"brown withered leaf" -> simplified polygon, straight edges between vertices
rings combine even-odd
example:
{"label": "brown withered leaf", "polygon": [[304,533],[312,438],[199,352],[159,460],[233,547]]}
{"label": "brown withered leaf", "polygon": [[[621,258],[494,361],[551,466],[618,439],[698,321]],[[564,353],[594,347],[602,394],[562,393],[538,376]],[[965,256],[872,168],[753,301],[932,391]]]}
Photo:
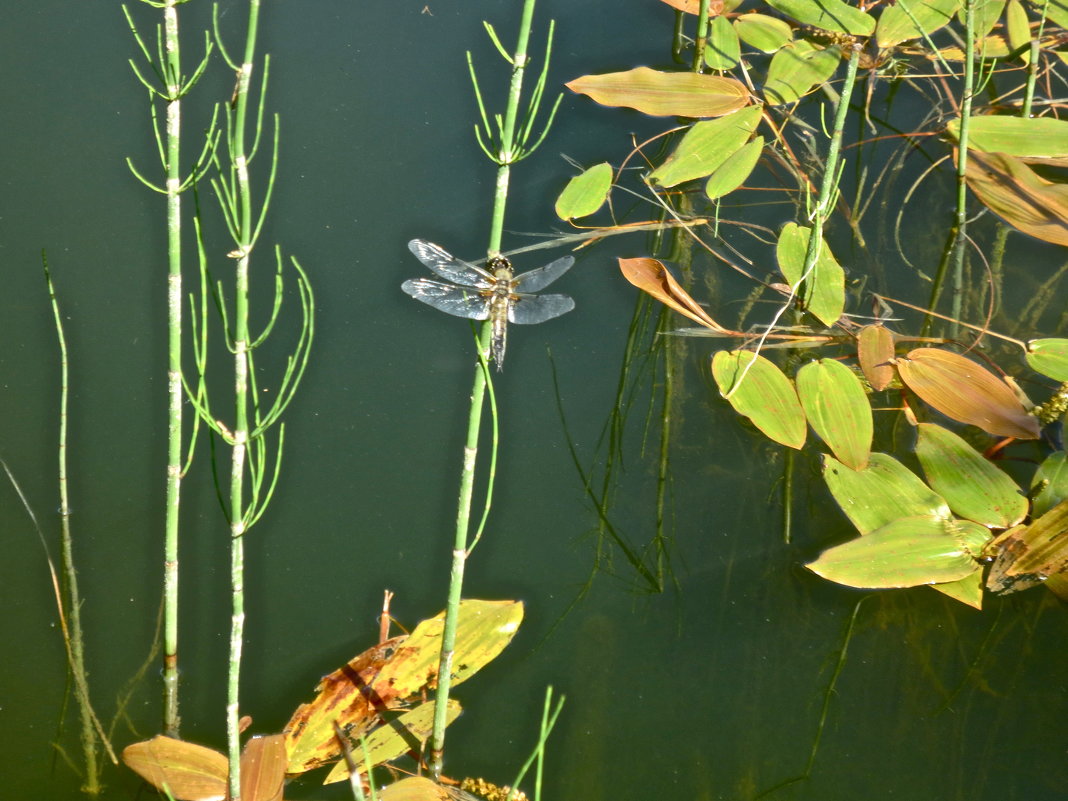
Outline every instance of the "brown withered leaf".
{"label": "brown withered leaf", "polygon": [[893,333],[881,325],[868,325],[861,330],[858,337],[858,360],[865,377],[874,390],[881,391],[891,383],[894,373],[891,361],[894,357],[895,349]]}
{"label": "brown withered leaf", "polygon": [[1037,439],[1040,432],[1039,421],[1027,412],[1011,388],[979,364],[956,353],[936,348],[917,348],[894,362],[904,384],[925,402],[950,418],[975,426],[996,436]]}
{"label": "brown withered leaf", "polygon": [[623,275],[630,283],[681,314],[718,333],[729,333],[728,330],[716,323],[692,297],[678,284],[664,265],[656,259],[642,257],[629,259],[618,258],[618,264]]}
{"label": "brown withered leaf", "polygon": [[244,801],[282,801],[287,760],[283,734],[268,735],[251,737],[242,751],[240,772],[241,786],[241,796]]}
{"label": "brown withered leaf", "polygon": [[969,150],[966,168],[966,179],[969,187],[981,202],[1018,230],[1042,240],[1068,246],[1068,185],[1046,181],[1021,160],[1003,153],[987,153]]}
{"label": "brown withered leaf", "polygon": [[[696,16],[699,12],[700,0],[662,0],[660,1],[682,12]],[[725,6],[724,0],[711,0],[708,4],[708,16],[711,17],[722,14]]]}
{"label": "brown withered leaf", "polygon": [[283,730],[288,763],[286,773],[299,774],[336,759],[340,753],[333,727],[335,722],[351,737],[356,738],[370,729],[377,721],[378,711],[393,708],[399,704],[396,695],[383,697],[375,687],[375,680],[382,669],[408,636],[404,635],[393,638],[366,650],[341,668],[324,677],[316,687],[317,695],[312,702],[299,706]]}
{"label": "brown withered leaf", "polygon": [[987,587],[994,593],[1007,594],[1028,588],[1068,570],[1068,500],[1061,502],[1027,526],[1020,526],[1009,530],[995,541],[994,546],[999,548],[998,554],[990,569],[987,579]]}

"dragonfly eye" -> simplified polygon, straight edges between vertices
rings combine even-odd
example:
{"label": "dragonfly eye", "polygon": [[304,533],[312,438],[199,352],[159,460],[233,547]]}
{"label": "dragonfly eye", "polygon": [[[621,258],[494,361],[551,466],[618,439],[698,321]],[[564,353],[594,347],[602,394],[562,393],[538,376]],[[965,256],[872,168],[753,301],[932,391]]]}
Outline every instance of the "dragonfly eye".
{"label": "dragonfly eye", "polygon": [[492,272],[502,269],[512,270],[512,266],[511,262],[506,257],[498,255],[489,259],[486,264],[486,269]]}

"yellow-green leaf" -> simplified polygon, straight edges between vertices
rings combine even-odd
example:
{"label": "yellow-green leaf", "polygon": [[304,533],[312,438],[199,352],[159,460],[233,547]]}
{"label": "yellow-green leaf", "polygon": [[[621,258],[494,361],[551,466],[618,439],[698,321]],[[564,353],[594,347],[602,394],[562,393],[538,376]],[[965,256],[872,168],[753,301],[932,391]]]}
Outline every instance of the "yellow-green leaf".
{"label": "yellow-green leaf", "polygon": [[796,40],[775,53],[770,64],[763,91],[766,102],[772,105],[781,105],[795,102],[828,80],[835,72],[841,59],[841,53],[837,46],[821,49],[806,40]]}
{"label": "yellow-green leaf", "polygon": [[1068,339],[1049,338],[1032,340],[1028,343],[1028,351],[1025,356],[1027,362],[1035,371],[1061,382],[1068,382]]}
{"label": "yellow-green leaf", "polygon": [[749,95],[748,89],[739,81],[724,77],[686,72],[662,72],[639,66],[629,71],[579,77],[566,85],[572,91],[586,95],[602,105],[629,107],[653,116],[716,117],[736,111],[746,105]]}
{"label": "yellow-green leaf", "polygon": [[[981,39],[987,36],[997,23],[1006,4],[1006,0],[972,0],[972,6],[974,34],[977,39]],[[958,21],[962,27],[966,23],[966,9],[962,3],[957,13]]]}
{"label": "yellow-green leaf", "polygon": [[728,157],[724,163],[711,174],[706,185],[706,195],[713,200],[728,194],[742,185],[752,172],[758,162],[763,149],[764,141],[763,137],[758,136],[752,141],[747,143]]}
{"label": "yellow-green leaf", "polygon": [[750,46],[767,53],[775,52],[792,40],[793,32],[789,24],[779,18],[757,13],[749,13],[738,16],[734,21],[734,25],[740,39]]}
{"label": "yellow-green leaf", "polygon": [[1032,38],[1027,13],[1019,0],[1009,0],[1006,7],[1006,30],[1010,47],[1013,51],[1024,47],[1019,56],[1022,62],[1027,65],[1030,61],[1029,44]]}
{"label": "yellow-green leaf", "polygon": [[1039,435],[1039,425],[1036,418],[1028,414],[1013,391],[1003,382],[974,361],[949,351],[933,348],[919,348],[910,352],[906,358],[896,360],[896,366],[903,382],[924,401],[950,418],[978,427],[996,436],[1036,439]]}
{"label": "yellow-green leaf", "polygon": [[749,140],[761,119],[762,107],[754,105],[728,115],[695,123],[681,140],[672,155],[647,177],[650,183],[666,187],[671,187],[688,180],[709,176]]}
{"label": "yellow-green leaf", "polygon": [[712,372],[721,393],[738,413],[749,418],[757,428],[774,441],[798,450],[804,443],[806,436],[805,416],[793,385],[777,366],[764,357],[749,351],[717,351],[712,362]]}
{"label": "yellow-green leaf", "polygon": [[737,65],[741,54],[738,35],[728,18],[724,16],[717,16],[711,19],[704,55],[705,63],[711,70],[724,71],[732,69]]}
{"label": "yellow-green leaf", "polygon": [[998,539],[1002,548],[991,567],[987,582],[988,589],[1000,593],[1010,593],[1032,586],[1055,574],[1063,573],[1068,567],[1068,501],[1062,501],[1029,525],[1011,530]]}
{"label": "yellow-green leaf", "polygon": [[122,758],[126,765],[136,772],[147,782],[157,789],[168,792],[178,801],[222,801],[227,795],[228,760],[223,754],[203,746],[160,735],[149,740],[132,744],[124,749]]}
{"label": "yellow-green leaf", "polygon": [[929,34],[948,24],[962,4],[962,0],[898,0],[895,4],[884,9],[879,19],[876,31],[876,40],[880,48],[890,48],[902,42]]}
{"label": "yellow-green leaf", "polygon": [[848,367],[832,359],[823,359],[807,363],[799,370],[796,378],[797,392],[810,425],[843,464],[855,470],[863,469],[868,463],[873,433],[873,422],[871,408],[861,382]]}
{"label": "yellow-green leaf", "polygon": [[953,599],[980,610],[982,609],[983,591],[983,575],[981,570],[977,570],[964,578],[956,581],[940,583],[931,585],[932,589],[936,590]]}
{"label": "yellow-green leaf", "polygon": [[1042,177],[1021,160],[1003,153],[986,153],[969,149],[966,167],[967,185],[982,203],[1012,226],[1033,237],[1055,244],[1068,246],[1068,184],[1048,181]]}
{"label": "yellow-green leaf", "polygon": [[871,35],[877,23],[873,17],[853,6],[839,0],[769,0],[769,5],[784,14],[793,18],[799,22],[827,31],[863,36]]}
{"label": "yellow-green leaf", "polygon": [[1013,480],[974,449],[958,435],[940,426],[929,423],[922,423],[918,425],[917,455],[930,486],[944,498],[956,515],[991,528],[1005,529],[1019,523],[1028,512],[1028,503]]}
{"label": "yellow-green leaf", "polygon": [[1041,516],[1052,508],[1068,498],[1068,455],[1063,451],[1058,451],[1047,457],[1038,467],[1032,479],[1031,485],[1032,491],[1037,490],[1032,505],[1032,515]]}
{"label": "yellow-green leaf", "polygon": [[410,776],[393,783],[380,790],[378,794],[379,801],[453,801],[446,788],[423,776]]}
{"label": "yellow-green leaf", "polygon": [[804,282],[797,294],[807,309],[829,327],[837,322],[843,312],[845,299],[844,288],[844,271],[834,257],[826,241],[821,241],[815,263],[807,275],[802,274],[811,230],[790,221],[780,232],[776,252],[779,267],[791,287],[797,287],[800,281]]}
{"label": "yellow-green leaf", "polygon": [[875,391],[882,391],[893,381],[894,369],[891,363],[895,353],[895,344],[893,334],[881,325],[866,325],[858,334],[858,361],[867,381]]}
{"label": "yellow-green leaf", "polygon": [[[386,724],[377,727],[365,737],[366,757],[359,741],[352,743],[352,753],[359,769],[367,765],[373,767],[391,761],[413,750],[418,751],[432,733],[433,728],[435,701],[427,701]],[[350,773],[343,759],[336,764],[323,781],[324,785],[349,779]],[[446,714],[446,726],[452,723],[462,712],[459,702],[450,698]]]}
{"label": "yellow-green leaf", "polygon": [[[1055,159],[1068,157],[1068,121],[1051,117],[1027,118],[1017,116],[979,115],[969,117],[969,149],[1002,153],[1022,158],[1042,158]],[[945,129],[954,139],[959,141],[960,118],[953,118]]]}
{"label": "yellow-green leaf", "polygon": [[815,561],[806,565],[810,570],[832,581],[859,588],[893,588],[957,581],[979,571],[980,567],[963,546],[947,529],[952,523],[939,518],[915,517],[896,520],[867,535],[827,550]]}
{"label": "yellow-green leaf", "polygon": [[911,471],[890,455],[876,452],[871,454],[867,466],[860,470],[853,470],[827,454],[823,458],[823,476],[832,495],[842,510],[863,536],[903,517],[925,517],[949,520],[952,516],[948,505],[945,500],[925,484]]}
{"label": "yellow-green leaf", "polygon": [[555,210],[558,217],[564,221],[588,216],[599,210],[606,200],[612,182],[612,166],[607,163],[601,163],[586,170],[571,179],[556,201]]}

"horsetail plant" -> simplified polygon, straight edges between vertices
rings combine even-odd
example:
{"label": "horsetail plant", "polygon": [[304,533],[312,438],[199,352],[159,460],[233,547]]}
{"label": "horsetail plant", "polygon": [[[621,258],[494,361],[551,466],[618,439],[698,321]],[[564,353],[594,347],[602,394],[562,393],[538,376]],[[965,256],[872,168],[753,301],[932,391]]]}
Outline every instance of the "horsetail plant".
{"label": "horsetail plant", "polygon": [[[167,308],[168,330],[168,443],[167,447],[164,568],[163,684],[164,688],[163,729],[168,736],[177,737],[179,733],[178,658],[179,517],[181,480],[189,466],[198,427],[195,421],[187,456],[183,457],[182,303],[181,240],[181,194],[191,186],[208,165],[208,157],[218,139],[217,127],[213,118],[199,156],[190,174],[183,179],[180,166],[181,100],[199,79],[208,63],[213,46],[206,33],[205,54],[190,77],[182,74],[177,6],[181,0],[142,0],[146,5],[163,9],[164,25],[157,32],[155,57],[150,52],[125,5],[123,10],[135,41],[156,79],[153,83],[131,59],[130,64],[136,76],[148,90],[153,124],[161,163],[166,179],[162,187],[145,178],[127,158],[130,171],[149,188],[166,196],[168,260]],[[160,131],[156,100],[162,101],[166,109],[164,129]]]}
{"label": "horsetail plant", "polygon": [[[268,340],[281,310],[283,261],[280,249],[275,247],[275,300],[264,329],[255,337],[251,334],[249,297],[251,258],[269,206],[278,164],[278,120],[276,115],[270,166],[262,204],[255,206],[249,168],[260,151],[269,62],[265,57],[253,133],[248,143],[250,86],[253,72],[260,6],[259,0],[250,0],[244,49],[240,64],[227,52],[218,25],[218,8],[214,20],[216,42],[224,59],[237,75],[236,91],[226,110],[226,165],[215,150],[210,159],[218,174],[210,181],[235,248],[226,255],[234,261],[232,311],[228,311],[228,302],[222,282],[209,289],[206,249],[198,236],[203,290],[199,301],[202,320],[206,319],[209,292],[220,313],[227,348],[233,356],[233,419],[228,427],[209,401],[207,392],[186,391],[201,418],[230,448],[229,501],[224,501],[230,532],[231,621],[229,639],[226,720],[230,799],[240,800],[239,688],[244,625],[244,536],[266,511],[277,485],[284,442],[284,424],[279,424],[277,443],[271,445],[266,438],[292,399],[305,370],[314,333],[314,297],[306,274],[296,259],[291,259],[301,305],[302,320],[297,341],[286,361],[272,404],[260,406],[253,352]],[[207,326],[200,328],[195,338],[198,370],[203,384],[207,363]]]}
{"label": "horsetail plant", "polygon": [[[525,117],[520,117],[523,78],[529,61],[528,48],[535,0],[524,0],[515,52],[510,55],[501,43],[492,25],[484,23],[487,33],[500,54],[513,68],[504,116],[496,115],[491,126],[469,51],[466,57],[481,118],[481,127],[475,126],[476,139],[486,156],[498,166],[488,251],[491,257],[499,255],[512,165],[532,154],[545,139],[563,95],[557,98],[539,135],[532,141],[534,126],[544,94],[549,65],[554,25],[550,21],[544,64],[528,103]],[[470,552],[469,537],[471,510],[480,431],[487,388],[492,392],[488,366],[493,322],[488,320],[483,324],[478,340],[478,364],[475,371],[461,477],[451,571],[439,666],[435,712],[430,755],[430,770],[435,779],[441,775],[453,658],[466,558]],[[483,524],[492,499],[493,471],[492,465],[487,485]],[[496,414],[492,459],[495,464],[496,442]]]}

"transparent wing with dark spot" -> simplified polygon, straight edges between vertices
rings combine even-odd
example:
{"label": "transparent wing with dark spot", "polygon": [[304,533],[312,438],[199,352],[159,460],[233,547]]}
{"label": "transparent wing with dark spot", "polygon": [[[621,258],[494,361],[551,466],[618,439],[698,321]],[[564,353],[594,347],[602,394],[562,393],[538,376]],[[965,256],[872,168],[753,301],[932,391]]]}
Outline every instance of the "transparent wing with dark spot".
{"label": "transparent wing with dark spot", "polygon": [[448,314],[475,320],[486,320],[489,315],[489,299],[481,295],[477,290],[464,288],[427,279],[412,279],[404,282],[401,287],[404,292],[416,299]]}
{"label": "transparent wing with dark spot", "polygon": [[512,286],[516,292],[529,293],[537,292],[549,285],[560,277],[574,265],[574,258],[570,256],[565,256],[539,268],[520,274],[513,279]]}
{"label": "transparent wing with dark spot", "polygon": [[428,268],[439,276],[455,283],[487,289],[492,287],[494,277],[489,272],[475,265],[458,260],[438,245],[419,239],[413,239],[408,245],[411,252]]}
{"label": "transparent wing with dark spot", "polygon": [[518,295],[509,306],[508,320],[516,324],[538,324],[562,315],[572,310],[576,304],[570,296],[559,294],[534,296],[530,295]]}

